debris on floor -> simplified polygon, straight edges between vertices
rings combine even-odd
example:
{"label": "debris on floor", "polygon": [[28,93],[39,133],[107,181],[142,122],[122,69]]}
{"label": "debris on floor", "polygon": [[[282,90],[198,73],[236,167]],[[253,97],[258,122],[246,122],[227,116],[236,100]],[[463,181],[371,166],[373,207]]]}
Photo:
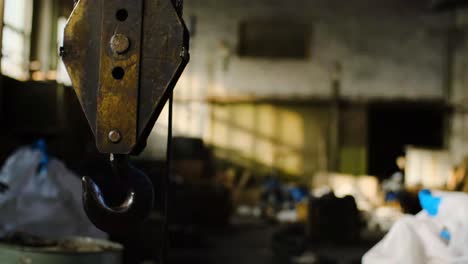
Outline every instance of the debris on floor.
{"label": "debris on floor", "polygon": [[468,256],[466,249],[468,246],[468,223],[466,220],[468,217],[468,194],[463,193],[422,190],[419,195],[420,201],[424,210],[415,216],[409,215],[404,216],[395,223],[386,236],[363,257],[363,264],[395,263],[468,263]]}
{"label": "debris on floor", "polygon": [[86,216],[81,206],[81,183],[79,177],[65,167],[61,161],[53,158],[49,158],[43,150],[32,147],[24,147],[19,149],[11,155],[1,170],[0,179],[9,188],[0,195],[0,237],[19,231],[32,235],[48,238],[69,238],[75,236],[86,236],[98,238],[102,238],[106,235],[95,228]]}

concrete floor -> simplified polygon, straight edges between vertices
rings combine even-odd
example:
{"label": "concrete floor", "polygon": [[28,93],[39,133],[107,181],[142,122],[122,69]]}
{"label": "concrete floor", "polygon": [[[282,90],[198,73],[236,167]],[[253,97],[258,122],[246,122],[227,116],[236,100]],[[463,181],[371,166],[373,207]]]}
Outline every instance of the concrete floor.
{"label": "concrete floor", "polygon": [[[278,230],[278,226],[270,225],[262,223],[257,220],[236,219],[230,227],[221,231],[211,232],[205,233],[202,241],[197,248],[173,249],[170,253],[170,259],[169,264],[274,264],[290,264],[291,262],[286,259],[280,259],[272,250],[272,237],[276,230]],[[372,245],[361,245],[358,244],[346,247],[326,246],[320,247],[308,246],[307,252],[317,253],[329,261],[315,263],[318,264],[352,264],[359,263],[362,256]]]}
{"label": "concrete floor", "polygon": [[220,231],[210,232],[203,240],[203,246],[195,249],[175,249],[170,251],[170,264],[255,264],[270,264],[275,263],[273,253],[270,246],[271,238],[275,228],[257,221],[242,220],[236,221],[227,229]]}

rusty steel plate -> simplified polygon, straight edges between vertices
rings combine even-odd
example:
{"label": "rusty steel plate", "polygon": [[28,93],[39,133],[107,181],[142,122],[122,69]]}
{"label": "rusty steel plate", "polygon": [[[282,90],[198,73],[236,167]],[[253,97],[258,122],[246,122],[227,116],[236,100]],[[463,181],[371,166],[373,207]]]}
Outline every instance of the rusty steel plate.
{"label": "rusty steel plate", "polygon": [[97,105],[96,142],[98,149],[113,153],[126,153],[129,146],[135,146],[137,139],[137,113],[139,84],[141,35],[142,29],[142,16],[143,0],[103,0],[101,30],[100,67],[100,74],[97,99]]}
{"label": "rusty steel plate", "polygon": [[65,29],[62,56],[76,93],[96,139],[98,150],[104,153],[127,154],[137,154],[142,151],[146,144],[146,140],[177,82],[188,61],[189,34],[177,8],[172,0],[79,0],[76,5]]}

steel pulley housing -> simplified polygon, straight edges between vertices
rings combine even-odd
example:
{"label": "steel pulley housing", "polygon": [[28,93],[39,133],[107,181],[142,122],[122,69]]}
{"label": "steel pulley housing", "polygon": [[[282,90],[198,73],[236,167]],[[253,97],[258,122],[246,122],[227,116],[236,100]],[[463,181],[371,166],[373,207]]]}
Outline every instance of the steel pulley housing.
{"label": "steel pulley housing", "polygon": [[95,137],[98,150],[103,153],[128,154],[139,154],[144,148],[148,137],[168,98],[189,60],[189,34],[181,16],[182,11],[178,1],[170,0],[78,0],[66,26],[64,34],[64,42],[61,53],[75,91]]}

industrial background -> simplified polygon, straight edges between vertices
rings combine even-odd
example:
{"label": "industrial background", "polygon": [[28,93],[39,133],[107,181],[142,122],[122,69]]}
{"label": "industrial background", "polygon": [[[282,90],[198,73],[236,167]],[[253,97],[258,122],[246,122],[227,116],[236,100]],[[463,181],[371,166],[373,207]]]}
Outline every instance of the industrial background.
{"label": "industrial background", "polygon": [[[361,211],[375,212],[379,207],[392,208],[402,213],[418,213],[417,192],[425,188],[462,192],[468,164],[468,12],[463,6],[440,10],[429,0],[347,0],[295,0],[291,1],[269,0],[185,0],[183,17],[190,32],[190,62],[174,90],[173,136],[173,162],[170,170],[165,166],[168,111],[166,106],[152,132],[145,151],[133,161],[150,173],[157,190],[160,173],[169,171],[173,181],[184,186],[175,187],[169,202],[173,223],[169,263],[273,263],[279,259],[284,263],[360,263],[362,255],[383,236],[390,227],[357,248],[327,245],[321,253],[329,262],[289,262],[305,252],[313,252],[322,235],[316,235],[314,217],[318,217],[311,205],[319,187],[327,186],[339,196],[340,192],[354,196]],[[65,25],[75,2],[70,0],[1,0],[3,18],[0,99],[0,161],[2,165],[19,148],[41,139],[46,142],[48,155],[62,161],[76,175],[97,173],[105,159],[96,149],[94,139],[59,55]],[[151,252],[163,238],[156,233],[147,232],[130,238],[110,238],[125,245],[124,263],[141,263],[152,260]],[[307,189],[307,206],[298,200],[272,209],[266,196],[272,181],[288,188],[295,186]],[[398,206],[389,201],[385,184],[399,168],[394,161],[406,155],[405,190]],[[362,204],[354,189],[362,178],[369,195]],[[289,234],[305,239],[299,245],[281,240]],[[341,207],[329,207],[340,212],[330,218],[350,217]],[[205,229],[215,225],[223,226],[215,231]],[[322,233],[334,229],[321,226]],[[281,259],[273,256],[281,250]],[[3,215],[0,198],[0,221]]]}

